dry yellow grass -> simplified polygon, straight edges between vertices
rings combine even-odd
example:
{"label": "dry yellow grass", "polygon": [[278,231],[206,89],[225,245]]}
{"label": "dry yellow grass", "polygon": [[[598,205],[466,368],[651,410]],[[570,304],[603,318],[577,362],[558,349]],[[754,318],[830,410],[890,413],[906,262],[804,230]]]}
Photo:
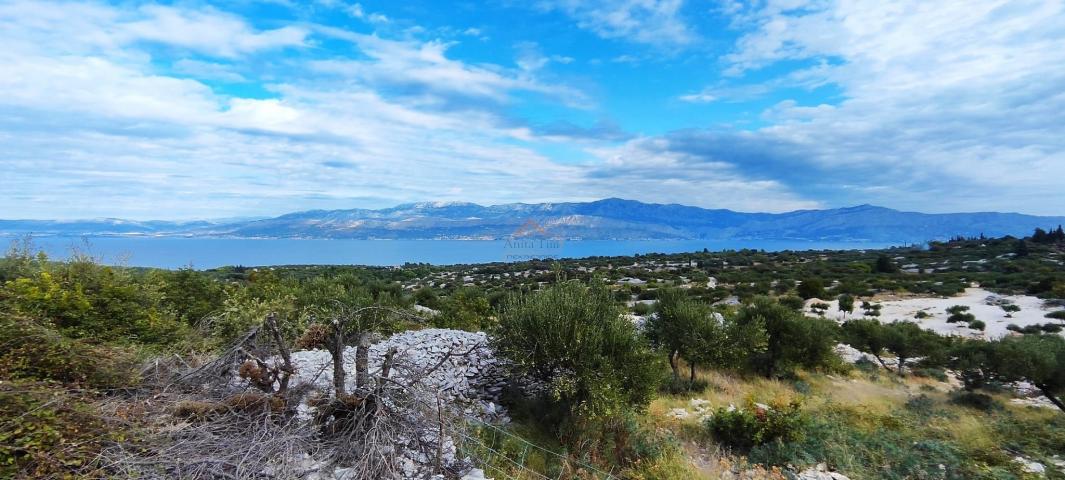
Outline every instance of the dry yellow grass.
{"label": "dry yellow grass", "polygon": [[[987,413],[949,403],[949,392],[956,388],[955,383],[911,376],[901,378],[885,372],[873,377],[856,371],[846,375],[828,375],[816,373],[799,373],[799,380],[806,385],[797,389],[794,381],[781,381],[709,370],[698,370],[699,378],[710,385],[703,391],[658,396],[649,407],[648,416],[655,427],[669,429],[680,439],[688,458],[698,475],[691,478],[777,478],[778,472],[753,469],[744,460],[719,449],[709,437],[690,403],[693,398],[709,400],[709,411],[731,405],[740,405],[749,400],[765,403],[786,402],[800,397],[803,401],[805,410],[815,416],[827,409],[843,409],[850,412],[853,427],[871,432],[883,427],[883,422],[894,419],[893,414],[905,409],[908,401],[920,395],[926,395],[932,399],[936,408],[946,412],[917,427],[921,435],[950,442],[975,460],[997,464],[1009,463],[1012,458],[999,458],[1004,454],[993,423]],[[1009,396],[1001,394],[994,396],[1014,415],[1033,419],[1050,417],[1057,412],[1022,408],[1009,404]],[[693,414],[681,420],[671,415],[671,410],[682,408]]]}

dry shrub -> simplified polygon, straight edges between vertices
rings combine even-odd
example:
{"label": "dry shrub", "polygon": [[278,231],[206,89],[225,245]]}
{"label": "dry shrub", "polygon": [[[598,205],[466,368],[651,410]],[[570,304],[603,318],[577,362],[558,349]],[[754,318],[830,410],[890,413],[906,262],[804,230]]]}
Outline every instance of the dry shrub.
{"label": "dry shrub", "polygon": [[279,396],[248,392],[233,395],[225,399],[224,403],[228,408],[238,412],[246,413],[250,413],[268,412],[274,414],[278,414],[284,411],[286,404],[285,400]]}
{"label": "dry shrub", "polygon": [[172,416],[179,418],[199,420],[206,420],[217,414],[222,413],[226,410],[226,406],[221,403],[212,401],[194,400],[181,400],[172,408]]}
{"label": "dry shrub", "polygon": [[331,328],[328,325],[320,323],[316,323],[309,326],[303,335],[296,340],[295,347],[299,350],[321,349],[326,347],[332,334]]}

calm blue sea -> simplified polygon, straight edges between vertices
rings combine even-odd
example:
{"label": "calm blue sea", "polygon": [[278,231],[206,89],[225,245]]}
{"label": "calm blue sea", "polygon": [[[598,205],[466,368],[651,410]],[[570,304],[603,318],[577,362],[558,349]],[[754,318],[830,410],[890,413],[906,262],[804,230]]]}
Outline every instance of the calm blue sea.
{"label": "calm blue sea", "polygon": [[578,258],[592,256],[610,256],[655,253],[675,253],[750,248],[770,251],[824,249],[861,249],[886,247],[886,244],[783,241],[715,241],[695,240],[673,241],[590,240],[580,241],[525,241],[518,243],[501,240],[381,240],[159,238],[99,237],[39,237],[33,239],[34,248],[46,251],[52,258],[67,258],[74,252],[86,253],[107,264],[168,268],[191,267],[201,269],[232,265],[257,266],[269,265],[346,264],[384,266],[415,262],[443,265],[465,263],[479,263],[523,260],[529,258]]}

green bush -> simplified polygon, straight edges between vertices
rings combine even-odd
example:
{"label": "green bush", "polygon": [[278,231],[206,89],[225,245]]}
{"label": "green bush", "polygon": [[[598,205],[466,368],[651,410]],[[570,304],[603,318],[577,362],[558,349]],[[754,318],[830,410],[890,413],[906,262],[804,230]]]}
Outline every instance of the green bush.
{"label": "green bush", "polygon": [[778,302],[782,305],[797,311],[802,311],[805,303],[803,299],[800,297],[792,295],[786,295],[778,298]]}
{"label": "green bush", "polygon": [[0,313],[0,364],[0,380],[26,379],[51,381],[91,388],[108,388],[128,386],[134,383],[133,367],[136,357],[133,352],[125,348],[95,344],[86,339],[69,339],[31,319]]}
{"label": "green bush", "polygon": [[749,461],[769,466],[807,466],[823,463],[854,478],[897,480],[920,479],[943,479],[958,480],[989,477],[977,474],[977,468],[966,455],[955,446],[942,440],[922,438],[914,429],[913,422],[923,422],[920,416],[911,421],[904,415],[875,416],[863,411],[852,411],[842,407],[830,407],[811,417],[798,440],[789,442],[771,442],[752,448],[748,454]]}
{"label": "green bush", "polygon": [[960,390],[951,393],[950,398],[951,403],[976,409],[983,411],[988,411],[1000,407],[991,396],[982,393]]}
{"label": "green bush", "polygon": [[804,299],[819,298],[826,298],[827,294],[826,294],[823,280],[816,277],[810,277],[802,280],[797,289],[798,295]]}
{"label": "green bush", "polygon": [[0,298],[10,311],[26,316],[48,320],[65,335],[73,337],[88,337],[111,341],[132,341],[140,343],[169,344],[181,339],[187,326],[173,316],[162,304],[162,296],[156,285],[138,278],[129,270],[98,265],[87,259],[77,259],[66,263],[44,263],[39,271],[5,282]]}
{"label": "green bush", "polygon": [[1063,329],[1063,325],[1047,323],[1041,326],[1042,331],[1046,333],[1060,333]]}
{"label": "green bush", "polygon": [[653,312],[654,308],[650,304],[644,303],[635,303],[632,309],[634,314],[642,316],[646,316]]}
{"label": "green bush", "polygon": [[453,293],[442,303],[440,313],[432,319],[432,326],[440,328],[460,329],[470,331],[484,331],[494,325],[492,308],[486,296],[478,289],[470,287],[463,287]]}
{"label": "green bush", "polygon": [[662,383],[659,389],[660,392],[671,394],[679,394],[695,392],[703,392],[710,386],[709,382],[703,379],[696,378],[693,382],[689,379],[683,378],[673,379],[671,376],[668,380]]}
{"label": "green bush", "polygon": [[124,440],[126,429],[110,425],[89,402],[68,394],[61,388],[49,383],[28,381],[0,382],[0,478],[108,478],[97,463],[99,451],[108,443]]}
{"label": "green bush", "polygon": [[754,447],[772,442],[792,442],[801,438],[803,429],[808,420],[802,411],[800,402],[795,401],[787,404],[760,405],[749,402],[741,408],[724,409],[720,407],[706,422],[706,427],[715,440],[734,449],[745,452]]}
{"label": "green bush", "polygon": [[945,322],[949,323],[971,323],[976,321],[975,317],[972,313],[959,312],[957,313],[952,313]]}
{"label": "green bush", "polygon": [[587,286],[577,281],[561,281],[535,293],[511,295],[499,311],[500,325],[493,338],[494,346],[501,356],[508,359],[518,374],[527,375],[545,386],[548,392],[546,400],[553,406],[554,416],[544,420],[556,426],[620,414],[630,410],[642,410],[649,403],[657,389],[660,371],[654,355],[629,321],[623,318],[609,291],[600,285]]}
{"label": "green bush", "polygon": [[918,367],[913,369],[912,370],[912,374],[918,377],[931,378],[945,383],[948,379],[948,376],[943,368],[935,367]]}
{"label": "green bush", "polygon": [[928,417],[938,413],[935,400],[930,397],[926,394],[923,393],[909,398],[905,404],[905,408],[916,415],[923,417]]}
{"label": "green bush", "polygon": [[751,348],[748,360],[749,367],[767,377],[790,375],[797,368],[819,369],[834,368],[841,362],[833,350],[840,333],[836,322],[825,318],[811,318],[782,305],[768,297],[755,297],[748,305],[744,305],[734,317],[735,324],[746,332],[748,337],[759,336],[757,348]]}

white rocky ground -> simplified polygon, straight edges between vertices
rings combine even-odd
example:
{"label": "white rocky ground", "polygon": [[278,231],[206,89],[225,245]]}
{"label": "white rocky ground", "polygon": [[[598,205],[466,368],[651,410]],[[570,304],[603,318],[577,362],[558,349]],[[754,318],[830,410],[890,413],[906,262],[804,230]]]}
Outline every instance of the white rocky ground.
{"label": "white rocky ground", "polygon": [[[487,334],[443,329],[426,329],[399,333],[371,346],[369,357],[371,377],[379,374],[386,354],[392,347],[396,351],[389,379],[402,384],[414,384],[406,390],[419,397],[417,403],[432,407],[442,403],[468,419],[490,423],[509,423],[506,411],[497,403],[506,383],[505,373],[489,346]],[[326,350],[293,351],[291,356],[296,372],[289,383],[293,391],[307,388],[328,395],[333,391],[333,372],[331,356]],[[427,478],[425,466],[432,462],[424,454],[400,449],[396,462],[405,473],[404,478]],[[440,443],[445,465],[469,465],[459,458],[455,442],[450,438],[437,439],[434,428],[418,434],[423,442]],[[355,367],[356,349],[348,346],[344,353],[347,392],[355,390]],[[309,477],[314,480],[339,480],[350,476],[349,469],[340,466],[333,471],[326,469]],[[309,422],[316,411],[310,401],[313,395],[306,395],[298,408],[298,418]],[[485,478],[482,471],[472,468],[462,479],[476,480]],[[323,461],[307,457],[299,460],[313,467],[324,465]],[[234,387],[243,388],[247,382],[234,377]]]}
{"label": "white rocky ground", "polygon": [[[461,406],[466,414],[481,420],[496,423],[504,423],[508,421],[505,411],[498,404],[499,397],[506,382],[506,377],[489,346],[486,333],[443,329],[426,329],[400,333],[373,345],[370,350],[370,375],[379,375],[385,353],[391,348],[397,349],[390,378],[406,383],[414,375],[439,365],[420,384],[427,391],[440,391],[445,402]],[[325,349],[292,352],[292,360],[297,371],[292,381],[293,387],[308,382],[323,391],[331,391],[333,379],[331,356]],[[355,386],[355,347],[347,347],[344,353],[347,390],[352,391]]]}
{"label": "white rocky ground", "polygon": [[[999,295],[981,288],[968,288],[962,295],[951,297],[920,297],[900,299],[886,299],[874,302],[882,305],[880,321],[886,323],[898,320],[915,322],[927,329],[942,334],[991,339],[999,338],[1008,334],[1007,326],[1012,323],[1022,327],[1035,324],[1053,323],[1055,320],[1045,318],[1046,314],[1055,309],[1043,308],[1043,300],[1033,296],[1021,295]],[[986,322],[986,329],[982,332],[971,329],[963,323],[948,324],[946,309],[955,305],[968,306],[975,319]],[[827,301],[812,299],[807,302],[807,313],[812,303],[821,302],[831,305],[825,316],[842,322],[844,318],[843,313],[838,310],[838,300]],[[1004,301],[1012,303],[1020,307],[1022,311],[1012,314],[1012,318],[1007,318],[999,304]],[[862,313],[859,300],[856,304],[855,312],[846,318],[861,317]],[[921,310],[931,315],[930,318],[918,319],[914,316]]]}

